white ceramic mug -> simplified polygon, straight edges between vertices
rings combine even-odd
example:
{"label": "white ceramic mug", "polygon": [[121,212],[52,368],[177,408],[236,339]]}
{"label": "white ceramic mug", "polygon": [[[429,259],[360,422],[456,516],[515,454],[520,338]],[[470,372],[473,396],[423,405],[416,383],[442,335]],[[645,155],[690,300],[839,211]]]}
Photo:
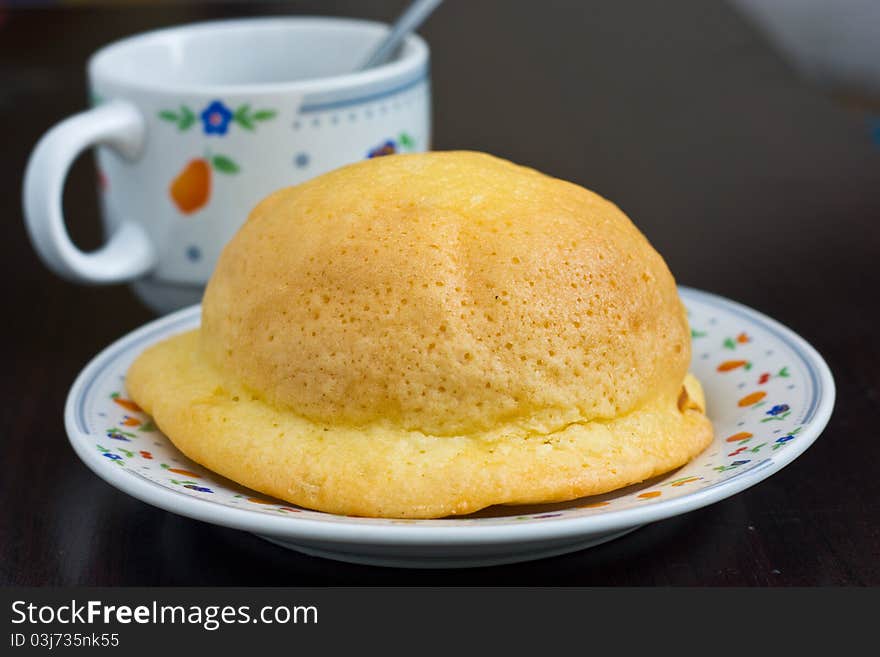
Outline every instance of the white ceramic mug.
{"label": "white ceramic mug", "polygon": [[[87,65],[93,108],[60,122],[42,137],[32,153],[25,175],[23,197],[26,222],[33,244],[46,265],[64,278],[87,283],[133,282],[134,289],[146,303],[161,313],[199,301],[220,251],[259,200],[274,191],[359,159],[395,152],[430,149],[430,92],[428,47],[421,38],[413,34],[390,63],[364,72],[353,72],[389,29],[383,24],[351,19],[287,17],[211,22],[165,29],[124,39],[97,51]],[[68,169],[78,154],[96,145],[100,194],[107,243],[92,254],[81,251],[70,241],[62,212],[62,192]]]}

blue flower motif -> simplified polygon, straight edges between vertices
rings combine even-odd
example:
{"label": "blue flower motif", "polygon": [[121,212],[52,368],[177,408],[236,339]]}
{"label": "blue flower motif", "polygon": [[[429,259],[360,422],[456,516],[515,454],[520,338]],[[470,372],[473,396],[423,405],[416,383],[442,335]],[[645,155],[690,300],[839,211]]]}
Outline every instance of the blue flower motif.
{"label": "blue flower motif", "polygon": [[201,112],[200,117],[203,123],[204,133],[210,135],[210,134],[225,135],[233,116],[233,112],[219,100],[215,100],[210,104]]}
{"label": "blue flower motif", "polygon": [[789,410],[789,405],[785,404],[776,405],[766,412],[767,415],[776,416]]}
{"label": "blue flower motif", "polygon": [[368,159],[381,156],[393,154],[397,152],[397,146],[395,141],[389,139],[369,151],[367,155]]}

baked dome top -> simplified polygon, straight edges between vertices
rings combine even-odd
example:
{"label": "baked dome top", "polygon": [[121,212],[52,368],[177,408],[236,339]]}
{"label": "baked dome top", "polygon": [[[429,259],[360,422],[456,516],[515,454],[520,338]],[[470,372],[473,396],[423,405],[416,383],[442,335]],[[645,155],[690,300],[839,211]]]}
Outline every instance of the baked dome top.
{"label": "baked dome top", "polygon": [[618,207],[585,188],[485,154],[469,152],[433,152],[380,157],[351,165],[275,193],[259,204],[222,254],[204,296],[201,347],[210,362],[251,391],[256,398],[322,424],[355,427],[381,422],[437,436],[475,433],[510,423],[546,433],[576,422],[611,419],[633,411],[658,396],[679,394],[690,359],[690,340],[685,313],[672,276],[662,258]]}

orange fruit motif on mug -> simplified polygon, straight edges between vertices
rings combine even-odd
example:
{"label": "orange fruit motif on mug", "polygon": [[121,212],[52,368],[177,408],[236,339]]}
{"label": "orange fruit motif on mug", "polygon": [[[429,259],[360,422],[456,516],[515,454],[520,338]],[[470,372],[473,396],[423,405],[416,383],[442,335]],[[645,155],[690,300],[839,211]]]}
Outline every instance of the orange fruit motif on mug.
{"label": "orange fruit motif on mug", "polygon": [[190,161],[172,182],[169,189],[170,196],[177,207],[183,214],[190,214],[202,208],[209,201],[211,188],[211,166],[209,162],[201,157]]}

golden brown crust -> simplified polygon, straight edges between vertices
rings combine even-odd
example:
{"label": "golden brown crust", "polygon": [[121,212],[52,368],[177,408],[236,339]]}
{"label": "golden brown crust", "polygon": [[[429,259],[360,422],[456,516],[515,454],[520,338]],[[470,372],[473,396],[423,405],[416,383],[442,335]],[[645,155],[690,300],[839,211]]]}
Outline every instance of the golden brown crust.
{"label": "golden brown crust", "polygon": [[204,300],[204,341],[211,360],[261,397],[317,421],[362,424],[382,418],[436,435],[484,430],[503,422],[532,418],[536,426],[614,417],[631,411],[660,390],[679,387],[691,357],[688,328],[672,275],[656,251],[616,206],[588,190],[484,154],[452,152],[393,156],[351,165],[275,194],[260,204],[223,253]]}

